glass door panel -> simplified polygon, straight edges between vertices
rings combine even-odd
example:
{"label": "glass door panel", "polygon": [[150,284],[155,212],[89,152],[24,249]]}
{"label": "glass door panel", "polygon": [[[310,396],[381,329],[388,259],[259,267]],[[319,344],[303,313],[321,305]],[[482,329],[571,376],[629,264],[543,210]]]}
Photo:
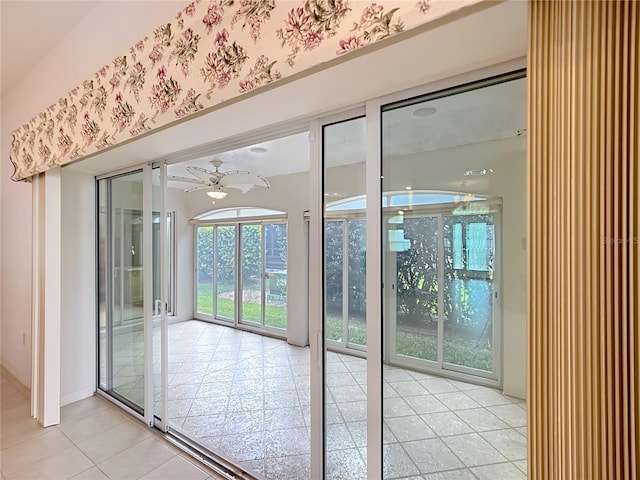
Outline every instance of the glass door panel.
{"label": "glass door panel", "polygon": [[236,228],[234,224],[230,226],[215,226],[215,239],[216,253],[215,257],[216,299],[216,306],[215,317],[219,319],[234,321],[235,317],[235,308],[236,250]]}
{"label": "glass door panel", "polygon": [[266,299],[264,321],[265,326],[282,329],[286,329],[287,325],[287,224],[265,224],[264,233],[265,273],[264,271]]}
{"label": "glass door panel", "polygon": [[105,300],[100,303],[99,322],[99,350],[100,388],[115,397],[140,414],[144,412],[145,369],[144,356],[144,302],[143,289],[144,285],[143,234],[143,171],[136,171],[131,173],[98,181],[99,223],[99,285],[101,289],[99,296]]}
{"label": "glass door panel", "polygon": [[264,292],[263,288],[264,282],[263,268],[262,235],[262,225],[241,224],[241,285],[242,293],[241,316],[242,321],[248,323],[262,325],[263,316]]}
{"label": "glass door panel", "polygon": [[[477,465],[489,463],[487,459],[501,448],[496,445],[509,443],[520,460],[526,458],[526,441],[502,425],[491,441],[492,449],[485,449],[477,442],[485,433],[484,421],[506,405],[518,418],[518,425],[526,424],[524,410],[514,407],[515,399],[502,394],[500,335],[502,328],[511,346],[505,361],[505,391],[520,389],[514,371],[525,373],[526,343],[521,336],[526,318],[526,220],[526,141],[519,126],[526,127],[526,83],[522,71],[439,92],[381,105],[381,196],[378,200],[383,212],[383,326],[382,411],[383,431],[382,478],[439,478],[470,465],[465,458],[478,457]],[[499,273],[504,275],[505,295],[500,297]],[[504,255],[506,268],[502,273],[498,265]],[[483,408],[489,395],[493,406]]]}
{"label": "glass door panel", "polygon": [[196,313],[213,316],[213,285],[214,267],[213,242],[214,226],[197,226],[196,231]]}
{"label": "glass door panel", "polygon": [[325,478],[358,480],[367,478],[367,371],[365,347],[366,343],[366,282],[364,201],[365,183],[365,120],[361,117],[323,126],[322,130],[324,190],[323,194],[324,246],[324,349],[324,410]]}
{"label": "glass door panel", "polygon": [[153,304],[145,308],[152,309],[152,328],[147,340],[151,345],[151,369],[154,376],[148,384],[151,392],[147,401],[153,403],[153,418],[148,420],[162,430],[167,431],[168,381],[168,315],[172,308],[171,297],[173,274],[172,270],[174,229],[173,215],[167,213],[166,182],[166,163],[156,163],[150,173],[149,183],[144,186],[151,189],[151,214],[152,268],[151,275],[153,286],[152,294]]}
{"label": "glass door panel", "polygon": [[494,214],[486,215],[444,216],[445,253],[444,274],[445,272],[444,301],[445,312],[443,350],[443,360],[445,365],[466,367],[489,372],[493,371],[493,354],[492,350],[493,334],[494,262],[496,254]]}

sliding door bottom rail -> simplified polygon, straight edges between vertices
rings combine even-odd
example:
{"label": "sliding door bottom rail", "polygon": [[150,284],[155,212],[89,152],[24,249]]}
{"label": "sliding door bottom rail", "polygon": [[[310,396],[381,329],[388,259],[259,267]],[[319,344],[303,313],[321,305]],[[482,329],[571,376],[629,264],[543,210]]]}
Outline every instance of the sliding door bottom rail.
{"label": "sliding door bottom rail", "polygon": [[233,480],[261,480],[261,477],[257,477],[246,471],[232,462],[224,458],[197,442],[190,438],[188,434],[174,427],[169,427],[169,431],[163,435],[167,440],[199,461],[226,479]]}

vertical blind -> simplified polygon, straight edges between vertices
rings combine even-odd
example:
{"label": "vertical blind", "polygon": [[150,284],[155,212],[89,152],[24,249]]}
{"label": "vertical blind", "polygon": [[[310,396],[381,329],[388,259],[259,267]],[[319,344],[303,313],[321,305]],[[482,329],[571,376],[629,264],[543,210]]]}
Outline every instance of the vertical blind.
{"label": "vertical blind", "polygon": [[529,476],[533,479],[638,479],[639,430],[638,315],[639,131],[640,1],[530,1],[529,83],[529,223],[531,246],[529,253]]}

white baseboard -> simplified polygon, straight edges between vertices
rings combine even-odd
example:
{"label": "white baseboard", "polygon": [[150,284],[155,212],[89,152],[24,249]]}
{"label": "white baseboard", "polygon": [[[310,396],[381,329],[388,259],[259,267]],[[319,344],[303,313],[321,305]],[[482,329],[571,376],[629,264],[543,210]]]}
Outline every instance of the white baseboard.
{"label": "white baseboard", "polygon": [[62,406],[64,406],[92,396],[94,393],[94,388],[86,388],[69,394],[68,394],[61,397],[60,404]]}

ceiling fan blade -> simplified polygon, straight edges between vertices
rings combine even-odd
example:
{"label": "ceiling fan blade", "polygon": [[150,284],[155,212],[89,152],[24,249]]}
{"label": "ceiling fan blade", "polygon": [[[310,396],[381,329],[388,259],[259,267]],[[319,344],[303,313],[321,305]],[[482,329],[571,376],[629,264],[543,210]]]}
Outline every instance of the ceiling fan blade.
{"label": "ceiling fan blade", "polygon": [[209,185],[214,185],[218,183],[223,174],[212,172],[208,170],[198,167],[193,166],[189,166],[186,168],[189,173],[198,178]]}
{"label": "ceiling fan blade", "polygon": [[201,185],[204,183],[201,179],[189,178],[190,177],[174,176],[170,175],[168,176],[167,177],[167,181],[172,182],[188,183],[193,184],[197,184]]}
{"label": "ceiling fan blade", "polygon": [[205,190],[210,190],[211,187],[207,185],[202,185],[204,186],[200,186],[189,188],[184,190],[185,193],[188,193],[196,191]]}
{"label": "ceiling fan blade", "polygon": [[241,191],[243,193],[241,194],[245,194],[249,191],[253,190],[256,186],[253,184],[235,184],[233,185],[228,185],[224,187],[226,188],[237,189]]}
{"label": "ceiling fan blade", "polygon": [[259,186],[265,188],[270,188],[270,185],[268,181],[259,175],[253,173],[240,171],[235,171],[226,173],[219,183],[223,186],[228,186],[230,187],[238,185],[250,185]]}

